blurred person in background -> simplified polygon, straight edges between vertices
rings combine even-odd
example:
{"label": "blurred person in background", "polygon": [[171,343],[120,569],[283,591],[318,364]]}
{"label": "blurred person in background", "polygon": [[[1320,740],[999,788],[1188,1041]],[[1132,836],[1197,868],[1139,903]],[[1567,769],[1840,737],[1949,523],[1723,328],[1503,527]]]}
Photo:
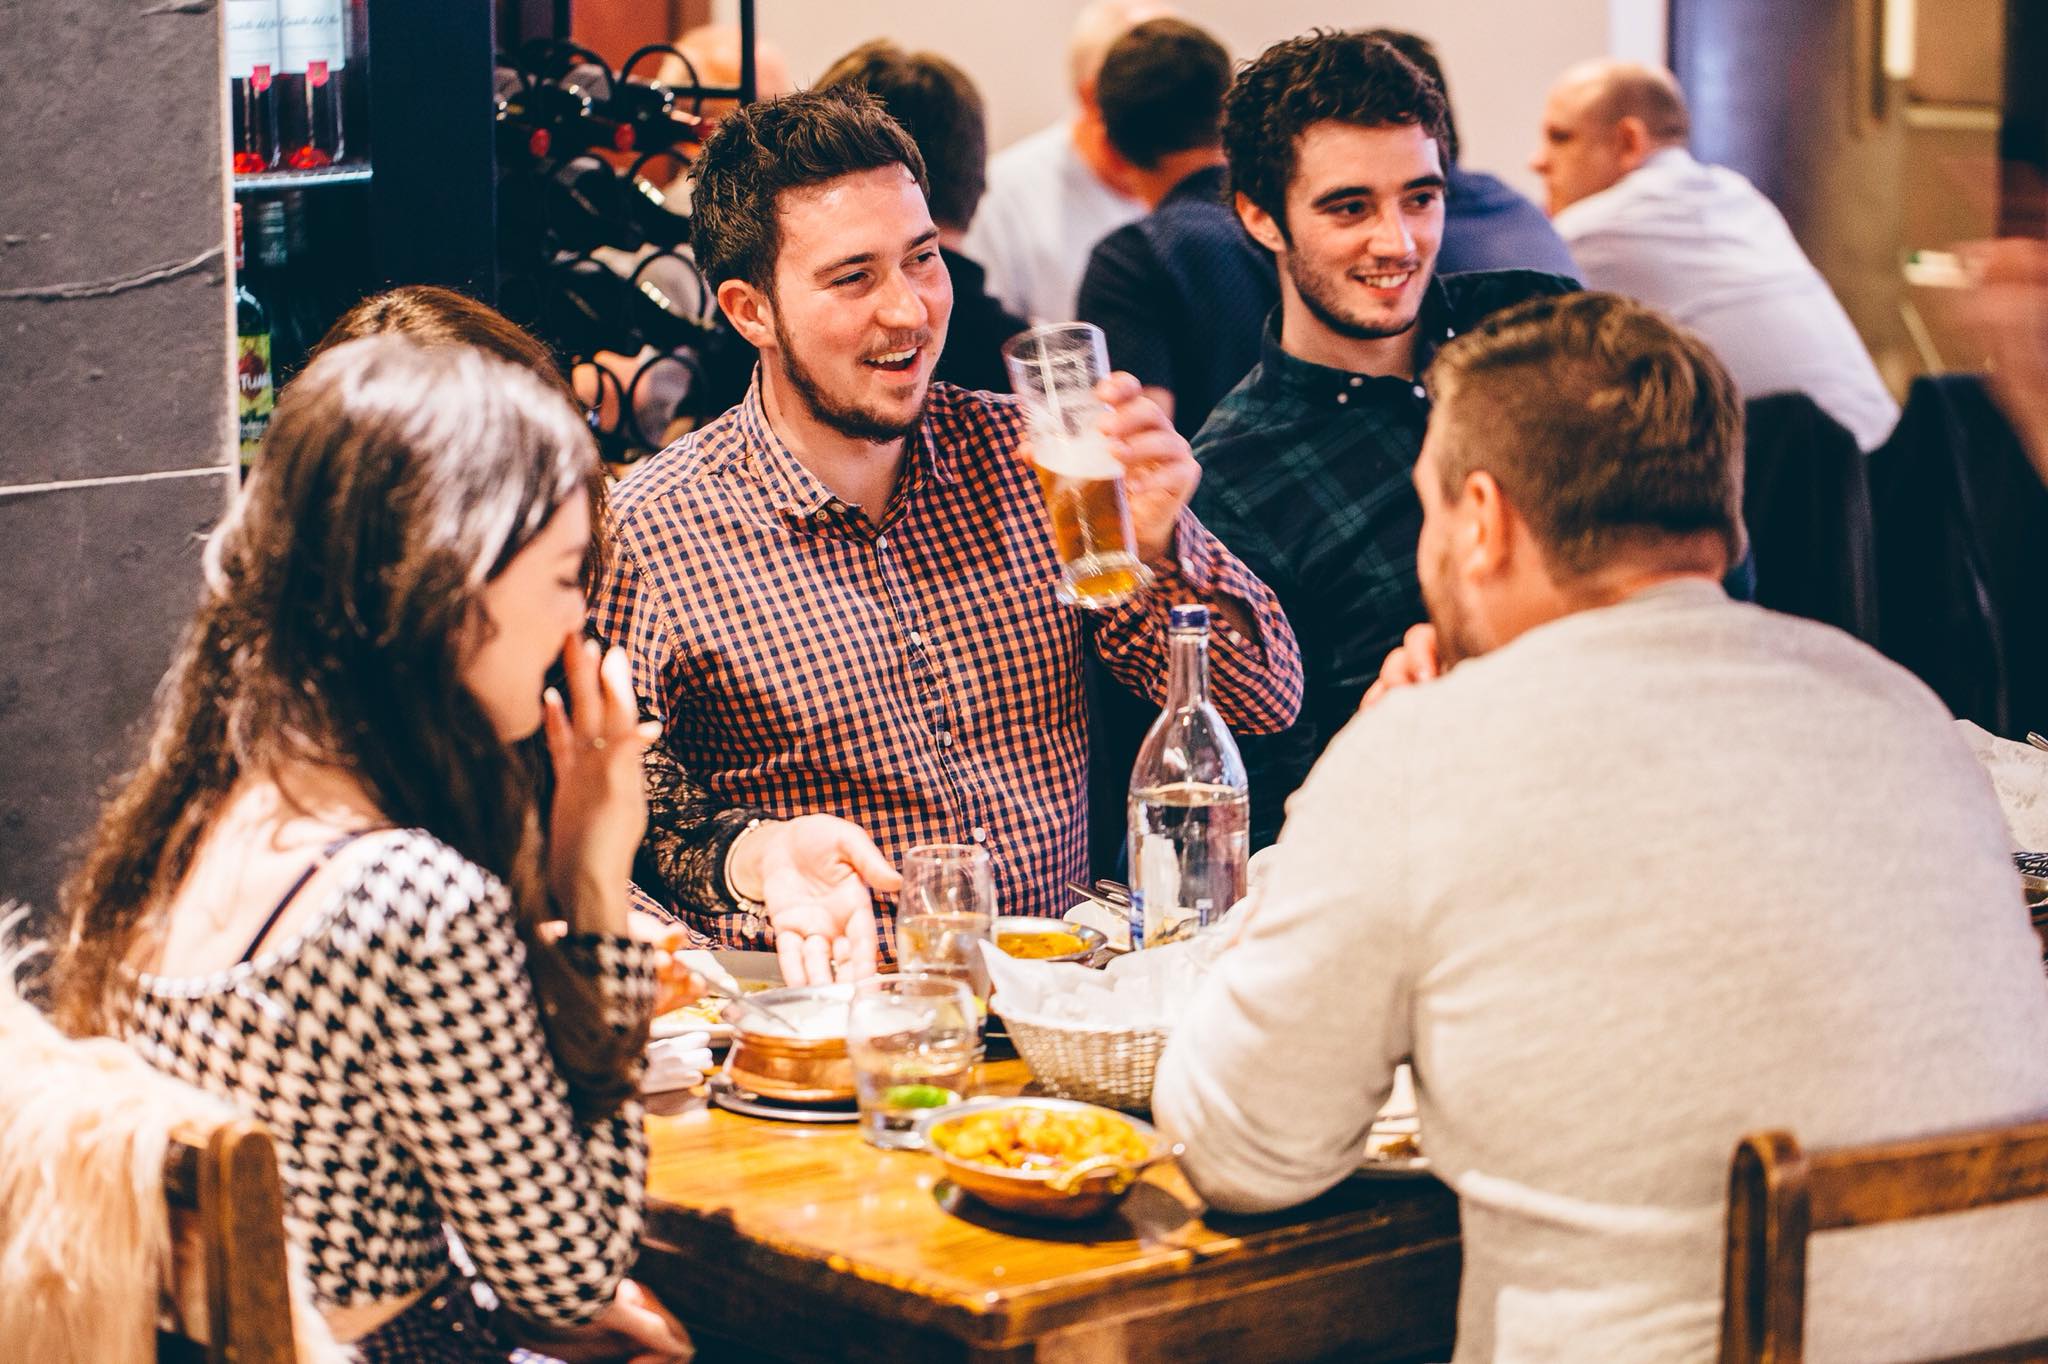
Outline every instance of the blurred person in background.
{"label": "blurred person in background", "polygon": [[1227,169],[1221,134],[1224,96],[1231,82],[1231,58],[1213,36],[1179,19],[1152,19],[1117,38],[1103,61],[1095,92],[1109,143],[1125,168],[1120,177],[1152,211],[1107,235],[1093,250],[1080,286],[1077,316],[1104,329],[1112,363],[1136,375],[1184,435],[1195,434],[1213,406],[1257,362],[1260,332],[1279,295],[1271,256],[1248,238],[1227,200]]}
{"label": "blurred person in background", "polygon": [[1224,136],[1237,214],[1250,235],[1276,262],[1282,302],[1261,335],[1259,363],[1216,407],[1193,443],[1204,472],[1194,503],[1198,516],[1278,594],[1301,643],[1306,686],[1301,720],[1286,735],[1242,742],[1251,784],[1253,844],[1262,847],[1278,835],[1284,804],[1330,738],[1349,719],[1387,654],[1424,614],[1414,564],[1422,511],[1410,478],[1431,406],[1419,376],[1442,344],[1510,303],[1575,287],[1570,279],[1528,271],[1475,272],[1439,279],[1435,267],[1444,230],[1449,127],[1438,84],[1387,42],[1361,33],[1322,32],[1274,45],[1240,72],[1226,100]]}
{"label": "blurred person in background", "polygon": [[2037,239],[2011,238],[1965,245],[1959,249],[1973,279],[1968,301],[1969,315],[1989,352],[1991,386],[2044,482],[2048,484],[2048,243]]}
{"label": "blurred person in background", "polygon": [[954,305],[944,348],[934,372],[934,379],[969,389],[1007,391],[1009,386],[1000,346],[1028,324],[989,296],[984,269],[959,249],[986,188],[986,121],[982,98],[964,72],[943,58],[929,53],[909,53],[882,39],[853,50],[833,64],[816,83],[818,90],[853,84],[868,90],[910,135],[924,158],[930,186],[929,211],[938,230],[940,253],[952,283]]}
{"label": "blurred person in background", "polygon": [[[326,347],[282,393],[258,462],[207,547],[203,600],[161,689],[147,755],[110,800],[63,901],[71,924],[54,972],[56,1018],[69,1032],[123,1035],[156,1067],[244,1107],[277,1137],[289,1231],[329,1325],[369,1363],[504,1359],[514,1344],[675,1360],[689,1353],[679,1327],[629,1281],[644,1200],[645,1135],[636,1095],[658,983],[674,958],[628,934],[630,864],[647,818],[640,759],[651,733],[637,720],[627,661],[583,637],[594,444],[559,384],[474,347],[379,334]],[[521,744],[544,731],[555,777],[545,829]],[[507,1316],[487,1322],[450,1253],[445,1222]],[[567,687],[543,685],[559,659]]]}
{"label": "blurred person in background", "polygon": [[1801,391],[1852,433],[1865,452],[1884,443],[1900,414],[1860,336],[1829,286],[1803,253],[1778,209],[1744,177],[1724,167],[1703,165],[1689,154],[1690,116],[1681,89],[1669,70],[1604,58],[1567,70],[1548,94],[1533,169],[1545,179],[1549,212],[1589,288],[1618,292],[1652,305],[1705,338],[1729,368],[1745,398]]}
{"label": "blurred person in background", "polygon": [[1448,159],[1445,230],[1437,267],[1439,274],[1498,269],[1530,269],[1576,279],[1579,273],[1567,247],[1541,209],[1494,175],[1462,165],[1457,125],[1442,64],[1433,45],[1418,35],[1395,29],[1373,29],[1368,34],[1387,41],[1436,82],[1446,101],[1446,152]]}
{"label": "blurred person in background", "polygon": [[1140,217],[1147,209],[1122,180],[1121,164],[1110,148],[1095,94],[1096,80],[1108,49],[1121,34],[1145,19],[1172,16],[1173,6],[1153,0],[1095,0],[1078,15],[1069,38],[1066,75],[1078,109],[1072,117],[1023,138],[996,155],[989,164],[988,191],[961,247],[987,269],[990,291],[1010,311],[1037,323],[1073,320],[1080,281],[1090,250],[1104,235]]}
{"label": "blurred person in background", "polygon": [[[2048,989],[1992,786],[1935,695],[1904,670],[1837,629],[1728,600],[1719,579],[1742,550],[1742,407],[1726,371],[1703,341],[1624,297],[1586,294],[1520,304],[1446,344],[1427,375],[1437,401],[1413,482],[1426,510],[1418,555],[1431,624],[1416,627],[1292,804],[1285,832],[1161,1061],[1152,1106],[1194,1188],[1219,1210],[1262,1213],[1313,1198],[1355,1171],[1398,1064],[1408,1061],[1429,1169],[1457,1193],[1463,1240],[1456,1360],[1651,1360],[1711,1364],[1719,1345],[1730,1155],[1745,1134],[1787,1129],[1811,1150],[2026,1121],[2048,1113]],[[2038,1202],[1817,1239],[1807,1289],[1806,1356],[1819,1361],[1940,1358],[2048,1329],[2038,1270],[2048,1210]]]}

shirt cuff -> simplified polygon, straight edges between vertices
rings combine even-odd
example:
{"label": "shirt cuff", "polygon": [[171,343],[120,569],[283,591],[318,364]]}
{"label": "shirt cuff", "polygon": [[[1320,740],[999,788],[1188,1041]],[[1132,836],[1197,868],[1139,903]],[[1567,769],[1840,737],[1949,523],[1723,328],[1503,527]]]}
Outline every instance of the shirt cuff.
{"label": "shirt cuff", "polygon": [[651,1013],[657,992],[656,971],[661,949],[634,938],[607,934],[573,933],[563,938],[558,946],[571,967],[595,985],[601,995],[605,1025],[616,1034],[625,1035],[642,1025]]}
{"label": "shirt cuff", "polygon": [[[1135,624],[1179,603],[1213,605],[1219,592],[1243,603],[1252,612],[1259,597],[1257,582],[1234,558],[1222,552],[1220,544],[1189,508],[1183,508],[1176,521],[1171,554],[1166,561],[1147,564],[1153,578],[1149,587],[1109,613],[1114,625]],[[1212,610],[1211,632],[1233,646],[1256,651],[1261,647]]]}

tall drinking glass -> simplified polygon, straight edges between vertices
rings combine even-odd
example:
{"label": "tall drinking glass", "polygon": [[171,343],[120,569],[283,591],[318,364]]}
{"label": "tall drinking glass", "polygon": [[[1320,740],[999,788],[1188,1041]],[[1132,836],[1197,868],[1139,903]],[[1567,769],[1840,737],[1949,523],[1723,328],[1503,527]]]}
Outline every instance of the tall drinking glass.
{"label": "tall drinking glass", "polygon": [[849,1011],[847,1045],[853,1063],[862,1135],[871,1144],[887,1149],[918,1149],[922,1143],[916,1127],[924,1111],[956,1102],[968,1095],[979,1048],[977,1017],[971,992],[957,980],[922,973],[872,977],[855,985]]}
{"label": "tall drinking glass", "polygon": [[1062,601],[1088,609],[1105,609],[1126,601],[1150,582],[1151,576],[1138,556],[1120,466],[1098,426],[1105,409],[1094,390],[1109,371],[1105,339],[1097,326],[1078,322],[1030,328],[1004,344],[1002,350],[1013,388],[1026,413],[1029,441],[1062,570],[1057,592]]}
{"label": "tall drinking glass", "polygon": [[917,845],[906,853],[903,868],[904,885],[897,905],[897,954],[902,970],[935,974],[960,981],[972,992],[979,1011],[985,1015],[991,985],[979,943],[992,940],[996,904],[992,864],[986,849],[970,844]]}

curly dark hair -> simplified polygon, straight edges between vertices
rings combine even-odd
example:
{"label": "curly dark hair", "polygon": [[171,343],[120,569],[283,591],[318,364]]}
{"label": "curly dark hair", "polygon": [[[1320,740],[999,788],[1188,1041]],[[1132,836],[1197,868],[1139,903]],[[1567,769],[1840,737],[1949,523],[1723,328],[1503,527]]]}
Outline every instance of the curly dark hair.
{"label": "curly dark hair", "polygon": [[1388,42],[1364,33],[1317,30],[1271,47],[1241,70],[1226,99],[1223,136],[1232,184],[1286,231],[1285,194],[1296,170],[1298,140],[1315,123],[1334,121],[1363,126],[1416,125],[1438,142],[1446,169],[1451,163],[1447,107],[1439,85]]}
{"label": "curly dark hair", "polygon": [[900,164],[910,169],[922,192],[930,193],[925,164],[914,140],[873,95],[854,85],[825,90],[810,90],[746,106],[722,121],[693,166],[691,243],[699,271],[714,288],[729,279],[739,279],[770,293],[780,245],[778,203],[783,192],[828,182],[848,174]]}

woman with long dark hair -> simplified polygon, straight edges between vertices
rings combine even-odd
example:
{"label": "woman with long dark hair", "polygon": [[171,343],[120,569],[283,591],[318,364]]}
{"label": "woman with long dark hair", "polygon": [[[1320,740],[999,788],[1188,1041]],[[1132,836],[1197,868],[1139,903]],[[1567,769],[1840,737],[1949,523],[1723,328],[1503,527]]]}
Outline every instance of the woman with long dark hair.
{"label": "woman with long dark hair", "polygon": [[[471,348],[375,336],[326,350],[284,391],[255,471],[206,549],[204,600],[162,688],[146,758],[107,805],[85,862],[64,893],[70,928],[53,981],[58,1019],[69,1031],[122,1033],[164,1070],[236,1100],[280,1138],[289,1227],[336,1333],[376,1361],[505,1358],[451,1267],[444,1222],[508,1312],[529,1328],[573,1332],[581,1356],[607,1331],[646,1358],[680,1357],[688,1345],[621,1277],[633,1258],[644,1191],[644,1139],[635,1091],[662,952],[626,935],[626,885],[646,816],[640,764],[645,744],[622,654],[603,658],[583,637],[593,441],[563,397],[529,372]],[[544,728],[555,776],[545,844],[531,782],[512,746]],[[568,703],[542,679],[558,657],[566,668]]]}

